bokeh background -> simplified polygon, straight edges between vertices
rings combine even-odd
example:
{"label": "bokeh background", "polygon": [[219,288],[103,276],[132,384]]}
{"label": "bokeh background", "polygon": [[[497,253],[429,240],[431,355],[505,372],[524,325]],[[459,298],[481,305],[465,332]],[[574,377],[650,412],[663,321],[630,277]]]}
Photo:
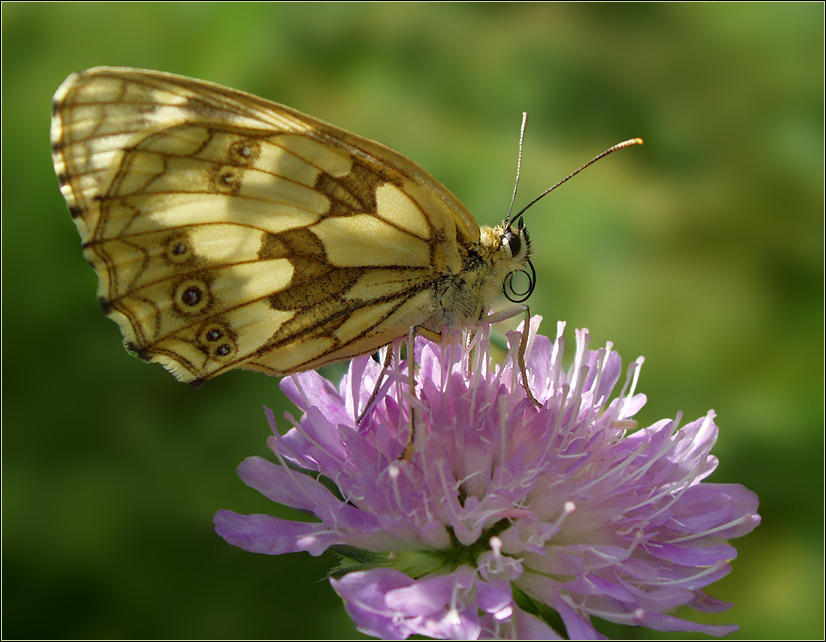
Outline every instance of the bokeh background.
{"label": "bokeh background", "polygon": [[[735,603],[728,612],[696,619],[741,625],[732,638],[823,638],[823,457],[824,9],[822,4],[242,4],[2,4],[2,634],[4,638],[359,638],[324,575],[336,560],[300,554],[271,558],[235,550],[211,531],[214,511],[273,512],[276,508],[241,483],[233,469],[247,455],[267,455],[264,403],[280,417],[288,408],[274,379],[252,373],[231,373],[195,391],[176,382],[158,366],[143,365],[123,352],[117,327],[98,311],[95,282],[52,172],[49,141],[50,96],[69,73],[96,65],[123,65],[163,70],[215,81],[283,103],[390,146],[420,163],[458,195],[482,224],[499,223],[511,197],[520,114],[530,112],[520,193],[523,203],[609,145],[636,135],[647,141],[591,168],[528,212],[539,282],[530,304],[552,335],[558,318],[591,330],[596,346],[610,339],[626,361],[646,355],[639,387],[650,399],[640,418],[650,423],[682,410],[690,421],[714,407],[721,431],[715,451],[721,462],[711,481],[742,483],[760,495],[763,524],[736,545],[740,552],[732,574],[709,589],[712,596]],[[614,637],[661,637],[645,630],[604,626]]]}

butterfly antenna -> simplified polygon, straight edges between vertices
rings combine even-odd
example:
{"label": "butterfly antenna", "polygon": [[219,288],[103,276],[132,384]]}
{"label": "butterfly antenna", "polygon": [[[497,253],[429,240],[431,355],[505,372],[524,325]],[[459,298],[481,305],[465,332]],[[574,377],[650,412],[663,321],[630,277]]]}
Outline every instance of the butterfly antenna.
{"label": "butterfly antenna", "polygon": [[[639,138],[633,138],[617,144],[609,148],[595,157],[575,171],[542,193],[527,205],[514,217],[513,222],[516,222],[524,213],[528,209],[549,193],[569,180],[586,168],[602,158],[618,150],[635,145],[643,145],[643,139]],[[521,154],[521,143],[520,145],[520,156]]]}
{"label": "butterfly antenna", "polygon": [[523,115],[518,150],[518,156],[516,177],[514,189],[511,203],[506,217],[504,223],[507,224],[509,220],[515,201],[517,193],[520,173],[521,171],[521,164],[524,138],[528,117],[528,113],[523,111]]}

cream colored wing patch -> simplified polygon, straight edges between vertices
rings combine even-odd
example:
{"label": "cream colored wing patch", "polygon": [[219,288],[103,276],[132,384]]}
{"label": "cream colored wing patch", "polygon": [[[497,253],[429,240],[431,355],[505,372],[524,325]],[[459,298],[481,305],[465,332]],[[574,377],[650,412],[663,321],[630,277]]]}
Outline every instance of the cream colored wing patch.
{"label": "cream colored wing patch", "polygon": [[181,380],[197,383],[232,368],[243,367],[281,375],[377,349],[419,324],[438,330],[445,317],[443,295],[467,263],[468,249],[479,243],[479,228],[465,208],[426,172],[396,152],[260,98],[207,83],[156,72],[114,68],[98,68],[70,76],[55,94],[52,128],[53,160],[62,191],[82,238],[84,254],[99,276],[99,299],[104,312],[120,326],[127,347],[144,360],[160,362]]}

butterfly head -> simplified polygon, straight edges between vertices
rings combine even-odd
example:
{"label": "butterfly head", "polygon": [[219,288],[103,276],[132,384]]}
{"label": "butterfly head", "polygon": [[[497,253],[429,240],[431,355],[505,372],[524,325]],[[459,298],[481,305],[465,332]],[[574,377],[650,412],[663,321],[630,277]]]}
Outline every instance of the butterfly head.
{"label": "butterfly head", "polygon": [[[532,249],[531,241],[522,218],[516,218],[510,221],[506,221],[491,230],[493,236],[498,247],[498,261],[504,273],[502,284],[504,294],[511,302],[520,303],[528,299],[534,290],[536,279],[536,273],[533,265],[530,260]],[[527,284],[519,275],[527,278]]]}

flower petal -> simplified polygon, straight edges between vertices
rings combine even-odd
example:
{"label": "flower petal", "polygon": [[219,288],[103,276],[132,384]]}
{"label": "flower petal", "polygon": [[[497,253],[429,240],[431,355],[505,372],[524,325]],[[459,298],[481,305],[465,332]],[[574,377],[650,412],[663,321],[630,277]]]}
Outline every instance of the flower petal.
{"label": "flower petal", "polygon": [[226,510],[221,510],[214,516],[215,531],[229,543],[251,552],[272,555],[302,551],[306,551],[315,556],[321,555],[329,546],[341,542],[341,537],[323,524],[288,521],[267,515],[242,515]]}

